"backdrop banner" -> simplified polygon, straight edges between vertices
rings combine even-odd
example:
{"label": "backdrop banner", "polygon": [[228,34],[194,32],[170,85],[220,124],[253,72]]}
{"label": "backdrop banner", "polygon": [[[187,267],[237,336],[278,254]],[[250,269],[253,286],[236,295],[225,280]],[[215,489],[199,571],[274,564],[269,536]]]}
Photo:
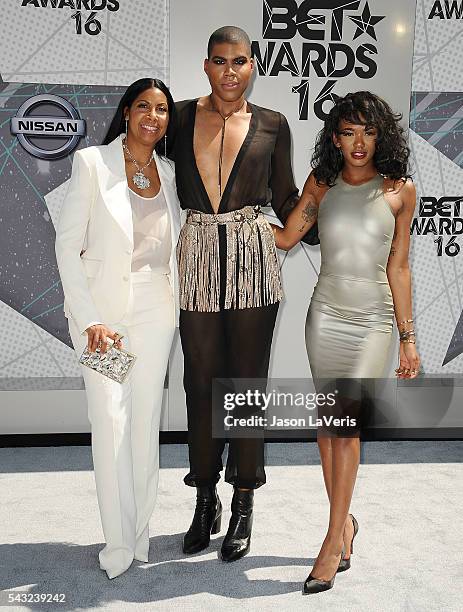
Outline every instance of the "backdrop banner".
{"label": "backdrop banner", "polygon": [[[6,0],[2,8],[5,24],[0,55],[0,321],[3,348],[0,358],[0,389],[10,390],[83,388],[62,308],[63,296],[54,253],[55,227],[69,178],[74,150],[101,142],[124,88],[139,77],[159,77],[169,84],[177,101],[210,93],[203,67],[208,37],[214,29],[231,23],[243,27],[250,35],[256,68],[248,96],[252,102],[284,113],[292,131],[295,178],[300,190],[308,174],[315,138],[334,100],[350,91],[369,90],[385,98],[395,110],[402,113],[412,152],[412,172],[418,194],[415,218],[411,228],[414,314],[419,350],[426,376],[415,384],[432,384],[432,378],[447,379],[455,392],[443,403],[457,402],[463,363],[462,213],[463,155],[463,40],[461,36],[461,2],[423,0],[317,0],[195,0],[139,0],[136,4],[125,0],[99,0],[87,9],[89,3],[78,0]],[[280,253],[285,298],[281,308],[273,343],[270,376],[274,378],[302,378],[310,376],[304,337],[305,318],[320,264],[319,248],[299,244],[289,253]],[[176,338],[169,366],[169,429],[186,428],[181,348]],[[386,376],[394,377],[398,350],[397,336],[392,346]],[[265,214],[276,221],[270,207]],[[461,417],[451,426],[463,426]]]}

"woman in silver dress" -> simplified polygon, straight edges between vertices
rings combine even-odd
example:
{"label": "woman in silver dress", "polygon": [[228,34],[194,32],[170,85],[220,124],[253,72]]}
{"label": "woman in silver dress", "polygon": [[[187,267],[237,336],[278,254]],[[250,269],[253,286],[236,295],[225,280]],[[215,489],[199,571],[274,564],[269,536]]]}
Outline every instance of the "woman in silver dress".
{"label": "woman in silver dress", "polygon": [[[399,378],[414,378],[418,374],[420,362],[416,349],[412,317],[411,281],[408,259],[411,222],[415,206],[416,192],[408,171],[409,150],[399,123],[401,116],[393,112],[386,102],[369,92],[355,92],[337,100],[318,136],[312,161],[313,170],[306,182],[300,201],[289,217],[284,228],[273,227],[277,246],[286,250],[291,249],[317,220],[321,251],[321,270],[311,301],[306,322],[306,342],[312,374],[317,386],[331,381],[345,389],[353,379],[379,378],[384,375],[392,334],[394,313],[400,334],[400,364],[396,372]],[[343,416],[355,415],[358,427],[350,432],[345,429],[321,428],[317,433],[325,484],[330,504],[330,515],[328,531],[311,573],[305,582],[303,592],[307,594],[332,589],[336,572],[349,569],[353,541],[359,525],[349,510],[360,457],[359,425],[363,407],[348,392],[340,392],[338,408]]]}

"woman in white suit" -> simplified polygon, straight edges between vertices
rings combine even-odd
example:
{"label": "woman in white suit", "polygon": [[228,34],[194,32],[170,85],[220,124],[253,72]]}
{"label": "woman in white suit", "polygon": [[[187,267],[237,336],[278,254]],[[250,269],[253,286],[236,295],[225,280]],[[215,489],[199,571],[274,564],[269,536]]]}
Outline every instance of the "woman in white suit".
{"label": "woman in white suit", "polygon": [[158,481],[159,425],[166,369],[177,318],[175,249],[180,223],[173,164],[166,158],[172,147],[175,131],[175,108],[170,92],[162,82],[154,79],[141,79],[130,85],[122,98],[103,145],[81,149],[74,154],[72,174],[57,228],[56,254],[65,297],[65,310],[74,347],[79,357],[84,349],[106,351],[108,337],[123,346],[117,335],[124,335],[124,348],[136,355],[135,365],[124,383],[120,384],[88,368],[82,367],[92,431],[92,450],[98,500],[106,545],[99,555],[100,566],[111,579],[126,571],[134,559],[148,562],[149,540],[148,523],[154,507]]}

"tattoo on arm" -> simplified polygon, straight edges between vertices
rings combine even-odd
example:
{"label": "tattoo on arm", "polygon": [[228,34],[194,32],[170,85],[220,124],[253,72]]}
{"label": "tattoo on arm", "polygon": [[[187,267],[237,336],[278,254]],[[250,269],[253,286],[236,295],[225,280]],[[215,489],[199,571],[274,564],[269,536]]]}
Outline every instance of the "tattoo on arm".
{"label": "tattoo on arm", "polygon": [[392,256],[396,254],[396,250],[394,246],[391,246],[391,248],[389,256]]}
{"label": "tattoo on arm", "polygon": [[304,224],[299,228],[299,232],[303,232],[306,224],[311,222],[313,220],[312,219],[316,218],[318,212],[318,208],[310,203],[308,203],[304,208],[301,214]]}

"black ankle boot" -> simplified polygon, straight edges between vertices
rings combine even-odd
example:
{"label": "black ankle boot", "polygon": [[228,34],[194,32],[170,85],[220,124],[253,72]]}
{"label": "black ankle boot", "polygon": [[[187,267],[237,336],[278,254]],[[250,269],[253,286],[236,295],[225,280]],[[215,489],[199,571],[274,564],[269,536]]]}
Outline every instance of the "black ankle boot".
{"label": "black ankle boot", "polygon": [[221,549],[221,557],[223,561],[234,561],[244,556],[249,552],[253,517],[253,506],[254,490],[243,491],[235,488],[231,506],[232,514],[230,521],[228,530],[223,542]]}
{"label": "black ankle boot", "polygon": [[210,535],[218,533],[221,527],[221,523],[222,505],[216,491],[216,486],[203,486],[197,488],[196,506],[193,519],[189,529],[183,539],[183,552],[187,554],[192,554],[203,550],[209,546],[210,540]]}

